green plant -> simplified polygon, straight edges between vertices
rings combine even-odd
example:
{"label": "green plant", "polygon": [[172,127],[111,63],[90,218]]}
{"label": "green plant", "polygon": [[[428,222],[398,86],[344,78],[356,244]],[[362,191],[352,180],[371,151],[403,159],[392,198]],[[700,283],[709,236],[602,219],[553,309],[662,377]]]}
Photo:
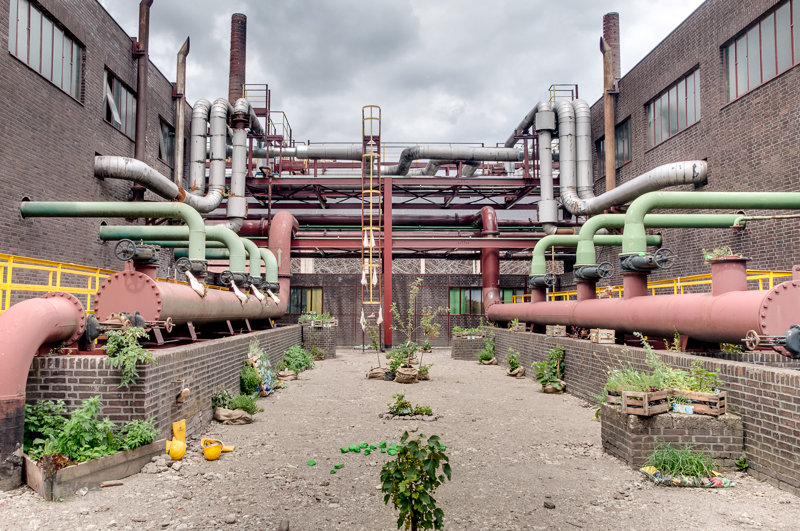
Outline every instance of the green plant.
{"label": "green plant", "polygon": [[412,344],[416,347],[415,350],[419,348],[414,341],[418,329],[421,328],[426,337],[436,338],[439,334],[441,329],[441,323],[436,323],[435,320],[441,314],[447,312],[450,308],[440,307],[434,310],[430,307],[423,307],[419,326],[415,325],[416,320],[415,316],[416,302],[423,280],[422,278],[417,278],[410,284],[409,289],[408,307],[405,317],[401,315],[396,302],[392,303],[390,310],[392,317],[392,323],[391,328],[402,333],[406,336],[406,344]]}
{"label": "green plant", "polygon": [[420,365],[418,368],[418,374],[423,377],[428,375],[429,373],[430,367],[434,366],[432,365],[434,364],[427,364],[425,365]]}
{"label": "green plant", "polygon": [[262,383],[262,379],[254,367],[247,361],[245,361],[240,373],[240,388],[243,393],[251,395],[258,391]]}
{"label": "green plant", "polygon": [[665,347],[667,351],[676,352],[682,352],[681,337],[680,333],[675,328],[672,342],[666,338],[664,339]]}
{"label": "green plant", "polygon": [[510,329],[514,329],[519,322],[519,320],[518,318],[514,318],[513,320],[507,323],[507,327]]}
{"label": "green plant", "polygon": [[53,401],[43,400],[33,404],[25,404],[25,415],[23,447],[25,453],[31,456],[34,447],[42,446],[45,440],[55,436],[60,432],[67,421],[67,412],[63,400]]}
{"label": "green plant", "polygon": [[731,256],[740,257],[743,255],[734,252],[730,246],[722,246],[714,248],[710,251],[703,249],[701,251],[703,256],[706,261],[718,258]]}
{"label": "green plant", "polygon": [[415,415],[425,415],[429,416],[433,414],[432,409],[430,406],[424,405],[415,405],[412,414]]}
{"label": "green plant", "polygon": [[476,334],[480,334],[482,331],[481,327],[465,328],[458,326],[454,326],[453,328],[453,332],[456,333],[464,333],[469,334],[471,333]]}
{"label": "green plant", "polygon": [[320,361],[325,359],[325,352],[321,349],[315,345],[310,348],[309,355],[316,361]]}
{"label": "green plant", "polygon": [[496,333],[490,329],[486,328],[485,331],[484,341],[484,345],[483,349],[479,352],[478,357],[479,362],[482,361],[488,361],[495,357],[495,343]]}
{"label": "green plant", "polygon": [[257,406],[256,398],[251,395],[242,393],[230,399],[229,405],[229,409],[240,409],[252,414],[263,411],[263,409]]}
{"label": "green plant", "polygon": [[[382,467],[380,475],[381,489],[384,494],[384,503],[388,504],[390,500],[399,513],[397,524],[398,529],[404,527],[413,531],[420,529],[442,529],[444,522],[444,511],[437,506],[433,493],[446,479],[451,481],[451,470],[448,457],[445,453],[445,447],[440,442],[439,436],[426,437],[420,434],[418,439],[409,440],[409,433],[404,431],[398,450],[396,459],[388,462]],[[442,473],[438,474],[440,466]]]}
{"label": "green plant", "polygon": [[389,413],[396,415],[409,415],[413,412],[413,407],[411,403],[405,399],[404,394],[394,394],[393,397],[394,401],[387,404],[389,408]]}
{"label": "green plant", "polygon": [[534,377],[543,387],[549,385],[558,390],[563,390],[563,382],[564,358],[565,350],[563,346],[558,345],[548,350],[548,358],[544,361],[535,362],[531,365],[534,370]]}
{"label": "green plant", "polygon": [[102,348],[106,350],[110,366],[121,369],[121,378],[119,386],[129,388],[130,384],[134,384],[139,375],[136,367],[136,363],[157,363],[151,353],[139,344],[139,338],[149,338],[149,334],[142,327],[129,327],[124,330],[113,330],[109,332],[106,345]]}
{"label": "green plant", "polygon": [[481,350],[478,354],[478,360],[479,362],[484,361],[489,361],[494,358],[493,354],[485,350]]}
{"label": "green plant", "polygon": [[734,461],[737,470],[742,472],[746,472],[749,468],[749,463],[747,459],[746,455],[742,454],[738,459]]}
{"label": "green plant", "polygon": [[321,321],[327,323],[334,321],[334,317],[327,311],[319,314],[314,311],[310,311],[298,317],[298,322],[302,322]]}
{"label": "green plant", "polygon": [[694,359],[691,365],[689,374],[688,389],[694,391],[710,393],[721,386],[721,381],[717,373],[704,369],[702,361],[698,359]]}
{"label": "green plant", "polygon": [[517,369],[520,365],[519,358],[519,352],[514,349],[509,347],[506,357],[509,366],[509,370],[513,371]]}
{"label": "green plant", "polygon": [[300,373],[305,370],[314,368],[314,358],[304,349],[298,345],[294,345],[286,351],[278,367],[279,370],[291,370],[299,374]]}
{"label": "green plant", "polygon": [[212,408],[221,408],[230,409],[229,405],[231,400],[233,396],[227,389],[223,389],[225,390],[218,391],[212,394],[211,401],[212,399]]}
{"label": "green plant", "polygon": [[366,332],[370,340],[370,347],[377,351],[381,350],[380,349],[380,340],[379,329],[380,325],[373,323],[367,323],[366,328]]}
{"label": "green plant", "polygon": [[119,447],[120,450],[130,450],[152,443],[156,438],[159,431],[155,426],[155,419],[144,420],[137,419],[128,422],[120,428],[116,436],[120,440]]}
{"label": "green plant", "polygon": [[676,476],[710,477],[714,475],[713,470],[714,465],[713,460],[706,452],[688,445],[681,447],[676,447],[669,443],[661,441],[655,444],[654,450],[645,463],[645,466],[652,466],[659,470],[662,474]]}
{"label": "green plant", "polygon": [[425,341],[422,347],[422,351],[426,352],[430,352],[432,350],[432,346],[429,338],[426,337]]}
{"label": "green plant", "polygon": [[721,343],[720,348],[721,352],[728,354],[742,353],[743,349],[742,345],[736,344],[725,343]]}

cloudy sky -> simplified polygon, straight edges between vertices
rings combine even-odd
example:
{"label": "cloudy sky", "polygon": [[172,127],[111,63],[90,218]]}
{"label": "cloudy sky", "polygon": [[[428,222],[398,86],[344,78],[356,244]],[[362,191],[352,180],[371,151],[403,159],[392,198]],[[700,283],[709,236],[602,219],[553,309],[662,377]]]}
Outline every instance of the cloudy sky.
{"label": "cloudy sky", "polygon": [[[187,62],[187,97],[191,101],[227,96],[231,13],[240,12],[248,16],[247,83],[270,83],[273,109],[286,111],[297,140],[359,142],[361,106],[374,103],[382,108],[383,141],[410,142],[502,142],[536,102],[547,97],[548,87],[554,83],[578,83],[581,97],[592,103],[602,95],[602,59],[599,49],[603,13],[620,12],[622,73],[627,72],[700,4],[701,0],[596,0],[542,1],[482,0],[320,0],[269,2],[258,0],[155,0],[151,13],[151,59],[169,79],[175,79],[176,53],[187,36],[191,36],[191,49]],[[129,34],[137,34],[138,2],[134,0],[99,0]]]}

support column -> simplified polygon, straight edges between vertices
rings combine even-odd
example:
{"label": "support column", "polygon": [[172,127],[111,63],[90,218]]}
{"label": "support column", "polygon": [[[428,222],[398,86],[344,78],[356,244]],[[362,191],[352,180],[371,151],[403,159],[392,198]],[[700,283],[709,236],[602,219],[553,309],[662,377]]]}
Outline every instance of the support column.
{"label": "support column", "polygon": [[392,315],[390,310],[392,303],[392,175],[384,175],[383,192],[383,199],[384,203],[383,207],[384,217],[383,223],[384,233],[384,251],[383,255],[384,277],[384,293],[383,297],[384,311],[384,342],[387,347],[392,346],[392,331],[391,327],[392,319]]}

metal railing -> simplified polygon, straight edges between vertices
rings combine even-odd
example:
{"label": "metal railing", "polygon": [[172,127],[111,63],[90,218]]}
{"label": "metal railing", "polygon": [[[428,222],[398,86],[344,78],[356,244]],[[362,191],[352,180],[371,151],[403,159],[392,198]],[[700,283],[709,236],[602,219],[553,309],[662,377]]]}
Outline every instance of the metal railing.
{"label": "metal railing", "polygon": [[8,309],[16,301],[49,292],[60,291],[72,294],[81,301],[88,313],[93,313],[92,297],[96,292],[101,282],[116,271],[105,269],[4,254],[0,254],[0,314]]}

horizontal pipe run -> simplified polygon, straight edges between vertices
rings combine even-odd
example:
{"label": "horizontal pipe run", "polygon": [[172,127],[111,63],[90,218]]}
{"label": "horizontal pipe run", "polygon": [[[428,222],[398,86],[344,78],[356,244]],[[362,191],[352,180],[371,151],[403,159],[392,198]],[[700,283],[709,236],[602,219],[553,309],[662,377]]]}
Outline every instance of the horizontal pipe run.
{"label": "horizontal pipe run", "polygon": [[[579,235],[548,235],[538,241],[532,253],[531,266],[531,276],[540,276],[546,274],[546,255],[548,250],[554,246],[577,246],[579,243]],[[618,246],[622,244],[622,235],[594,235],[594,245],[611,246]],[[657,235],[647,235],[647,244],[653,246],[660,246],[662,242],[661,236]]]}
{"label": "horizontal pipe run", "polygon": [[96,177],[103,179],[107,178],[127,180],[143,186],[163,198],[171,201],[180,199],[181,193],[177,184],[142,161],[133,158],[118,156],[95,156],[94,163],[94,173]]}
{"label": "horizontal pipe run", "polygon": [[182,203],[139,202],[135,203],[103,202],[23,202],[19,205],[22,218],[33,217],[79,217],[140,218],[146,217],[180,219],[184,221],[188,228],[188,239],[190,243],[190,259],[194,262],[205,262],[205,251],[206,227],[200,214],[194,208]]}

